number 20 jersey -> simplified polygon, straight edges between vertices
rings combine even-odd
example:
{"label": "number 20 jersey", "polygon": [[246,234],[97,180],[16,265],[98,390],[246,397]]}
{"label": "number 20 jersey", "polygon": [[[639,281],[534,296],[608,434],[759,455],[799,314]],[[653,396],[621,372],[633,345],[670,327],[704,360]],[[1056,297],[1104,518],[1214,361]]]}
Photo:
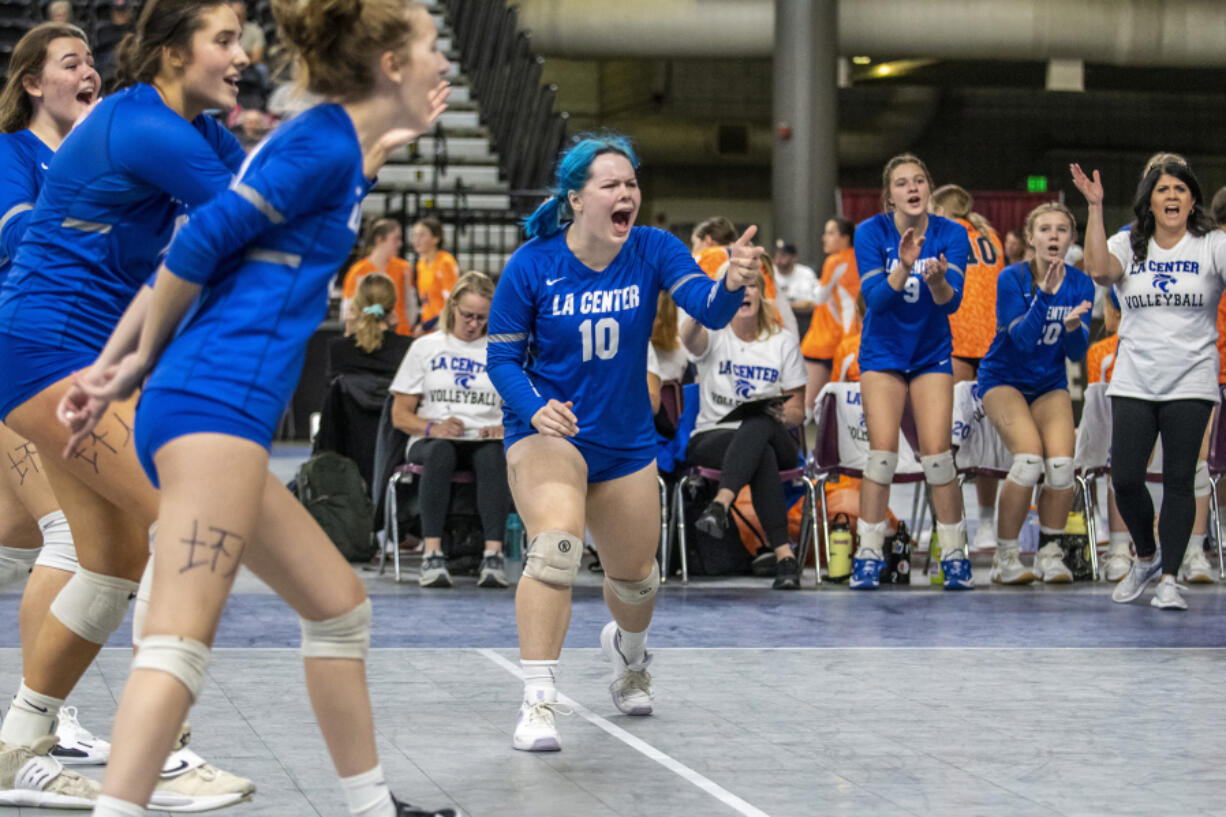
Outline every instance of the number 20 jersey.
{"label": "number 20 jersey", "polygon": [[491,308],[487,357],[489,374],[504,401],[504,423],[507,445],[532,432],[531,417],[551,399],[572,402],[579,429],[575,442],[619,457],[654,456],[656,441],[646,383],[647,351],[660,290],[667,291],[685,312],[712,329],[726,325],[744,300],[742,291],[728,292],[722,279],[713,281],[693,261],[688,250],[674,235],[652,227],[635,227],[612,264],[598,272],[581,263],[566,245],[565,229],[551,236],[531,240],[516,251],[502,273]]}

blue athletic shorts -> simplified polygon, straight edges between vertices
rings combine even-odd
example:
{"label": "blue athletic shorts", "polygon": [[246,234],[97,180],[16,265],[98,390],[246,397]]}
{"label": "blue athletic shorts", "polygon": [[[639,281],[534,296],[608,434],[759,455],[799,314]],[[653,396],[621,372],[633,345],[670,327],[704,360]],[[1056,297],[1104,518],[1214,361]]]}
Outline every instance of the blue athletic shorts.
{"label": "blue athletic shorts", "polygon": [[882,367],[878,369],[865,369],[861,364],[861,372],[868,371],[883,371],[896,373],[909,382],[919,376],[932,373],[953,374],[952,357],[946,357],[940,361],[905,370],[889,367]]}
{"label": "blue athletic shorts", "polygon": [[[655,453],[639,454],[630,453],[630,456],[618,456],[610,454],[605,450],[582,444],[574,439],[566,439],[580,452],[588,468],[588,483],[594,483],[608,481],[633,473],[650,465],[655,459]],[[508,451],[515,442],[537,433],[534,429],[504,439],[504,449]]]}
{"label": "blue athletic shorts", "polygon": [[97,359],[98,351],[84,348],[58,348],[39,341],[0,332],[0,359],[3,363],[3,375],[0,379],[0,422],[5,421],[10,412],[47,388],[75,372],[91,365]]}
{"label": "blue athletic shorts", "polygon": [[202,396],[176,390],[162,389],[151,389],[142,393],[136,410],[134,435],[138,459],[153,485],[160,488],[153,457],[162,446],[174,439],[196,433],[219,433],[250,440],[269,450],[275,430],[238,411],[231,406]]}
{"label": "blue athletic shorts", "polygon": [[1009,386],[1019,391],[1029,405],[1040,397],[1052,391],[1061,390],[1067,390],[1067,377],[1061,372],[1059,375],[1044,383],[1038,384],[1018,384],[992,379],[979,379],[978,388],[981,398],[991,389],[998,386]]}

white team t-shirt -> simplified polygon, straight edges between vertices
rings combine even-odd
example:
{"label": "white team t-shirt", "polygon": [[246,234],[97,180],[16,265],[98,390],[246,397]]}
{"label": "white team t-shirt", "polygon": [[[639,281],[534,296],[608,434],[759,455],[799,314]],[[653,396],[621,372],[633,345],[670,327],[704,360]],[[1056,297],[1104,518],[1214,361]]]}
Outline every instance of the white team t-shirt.
{"label": "white team t-shirt", "polygon": [[1125,274],[1114,286],[1122,310],[1116,364],[1107,395],[1158,401],[1195,398],[1218,402],[1218,357],[1216,347],[1216,313],[1226,277],[1226,233],[1216,230],[1200,238],[1188,233],[1173,247],[1165,251],[1150,239],[1144,264],[1134,265],[1129,232],[1119,232],[1109,238],[1108,249],[1119,261]]}
{"label": "white team t-shirt", "polygon": [[777,290],[785,296],[789,302],[815,302],[819,282],[817,274],[813,268],[798,263],[793,266],[793,272],[789,275],[785,276],[776,271],[774,277]]}
{"label": "white team t-shirt", "polygon": [[684,347],[680,347],[674,350],[661,351],[656,349],[653,343],[648,343],[647,371],[659,377],[661,381],[681,381],[688,365],[688,358]]}
{"label": "white team t-shirt", "polygon": [[693,434],[719,428],[736,429],[737,422],[719,424],[718,420],[738,405],[754,400],[778,395],[787,390],[805,386],[807,377],[797,338],[792,332],[779,331],[766,338],[748,342],[740,340],[729,326],[716,331],[708,331],[708,345],[702,356],[690,357],[697,366],[700,392],[700,407]]}
{"label": "white team t-shirt", "polygon": [[[417,415],[432,422],[454,417],[463,422],[465,431],[460,439],[477,440],[481,428],[500,425],[502,421],[502,402],[486,371],[487,336],[468,342],[440,330],[415,340],[400,366],[389,390],[394,393],[420,396]],[[409,442],[410,447],[419,438],[414,437]]]}

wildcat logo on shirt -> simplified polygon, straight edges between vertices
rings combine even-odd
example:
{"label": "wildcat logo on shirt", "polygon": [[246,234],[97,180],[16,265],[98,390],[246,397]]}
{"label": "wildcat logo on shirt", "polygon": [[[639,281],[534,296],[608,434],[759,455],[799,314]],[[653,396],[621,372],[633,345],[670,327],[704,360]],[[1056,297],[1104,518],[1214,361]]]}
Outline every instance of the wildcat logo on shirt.
{"label": "wildcat logo on shirt", "polygon": [[1163,273],[1154,276],[1151,282],[1153,287],[1160,290],[1164,293],[1168,292],[1169,288],[1177,281],[1173,275]]}
{"label": "wildcat logo on shirt", "polygon": [[735,385],[735,392],[738,398],[744,399],[748,399],[754,389],[753,385],[750,381],[742,379],[737,379]]}
{"label": "wildcat logo on shirt", "polygon": [[578,306],[578,314],[600,314],[625,311],[637,308],[641,301],[639,285],[635,284],[624,288],[609,290],[597,290],[578,293],[555,294],[552,301],[552,316],[574,315]]}
{"label": "wildcat logo on shirt", "polygon": [[454,374],[454,379],[457,386],[468,390],[472,381],[476,378],[476,374],[471,373],[458,372]]}

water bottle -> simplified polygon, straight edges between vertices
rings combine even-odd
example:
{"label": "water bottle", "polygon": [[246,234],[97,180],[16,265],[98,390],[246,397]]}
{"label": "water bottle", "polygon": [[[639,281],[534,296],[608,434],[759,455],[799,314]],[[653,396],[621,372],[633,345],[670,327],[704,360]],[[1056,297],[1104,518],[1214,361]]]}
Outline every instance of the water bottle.
{"label": "water bottle", "polygon": [[1069,513],[1061,543],[1065,561],[1073,575],[1074,580],[1079,581],[1092,580],[1093,570],[1090,549],[1093,545],[1089,539],[1084,512],[1074,511]]}
{"label": "water bottle", "polygon": [[850,521],[847,513],[837,513],[831,522],[829,532],[830,537],[829,548],[828,578],[833,581],[840,582],[848,579],[852,571],[853,538],[850,529]]}
{"label": "water bottle", "polygon": [[517,561],[522,559],[524,541],[526,534],[521,518],[515,513],[510,513],[507,519],[505,533],[505,546],[507,559]]}
{"label": "water bottle", "polygon": [[934,525],[931,535],[929,547],[929,555],[927,569],[929,580],[931,585],[943,585],[944,581],[943,568],[941,564],[941,547],[939,541],[937,532]]}
{"label": "water bottle", "polygon": [[913,548],[913,544],[905,524],[900,521],[894,536],[887,540],[885,557],[887,565],[883,572],[880,580],[882,584],[893,584],[910,585],[911,569],[910,560]]}

